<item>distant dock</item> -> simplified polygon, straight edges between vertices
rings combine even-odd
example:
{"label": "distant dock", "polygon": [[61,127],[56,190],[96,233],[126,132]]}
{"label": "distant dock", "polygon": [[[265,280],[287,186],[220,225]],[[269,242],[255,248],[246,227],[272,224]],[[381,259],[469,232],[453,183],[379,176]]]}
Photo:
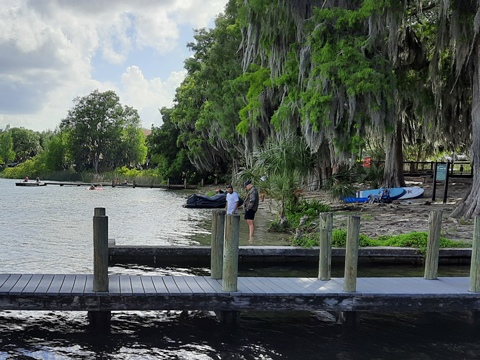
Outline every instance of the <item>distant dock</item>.
{"label": "distant dock", "polygon": [[60,186],[67,186],[88,187],[92,185],[105,187],[109,187],[116,188],[114,187],[125,188],[150,188],[169,189],[173,190],[188,189],[196,189],[197,185],[179,184],[139,184],[135,182],[125,184],[121,183],[118,184],[106,182],[92,182],[88,183],[84,182],[60,182],[46,181],[38,182],[32,181],[30,182],[17,182],[15,186],[53,186],[51,185]]}

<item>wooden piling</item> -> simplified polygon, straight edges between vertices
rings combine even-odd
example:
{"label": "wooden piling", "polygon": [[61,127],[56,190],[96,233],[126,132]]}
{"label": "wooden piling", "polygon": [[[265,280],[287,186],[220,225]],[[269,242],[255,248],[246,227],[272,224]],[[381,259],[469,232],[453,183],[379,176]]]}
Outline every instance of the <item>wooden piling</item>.
{"label": "wooden piling", "polygon": [[223,251],[225,232],[224,234],[225,224],[225,217],[226,211],[217,209],[213,211],[212,218],[212,224],[211,247],[211,278],[216,279],[222,279],[223,263]]}
{"label": "wooden piling", "polygon": [[239,226],[240,216],[237,214],[226,214],[224,248],[223,261],[222,291],[229,292],[237,292],[238,270],[238,262],[239,240]]}
{"label": "wooden piling", "polygon": [[94,264],[93,268],[94,270],[93,291],[100,292],[107,292],[109,287],[108,272],[108,218],[105,214],[105,208],[94,208],[93,226],[94,258]]}
{"label": "wooden piling", "polygon": [[477,215],[474,220],[474,230],[473,235],[472,250],[470,270],[470,279],[469,292],[480,292],[480,263],[479,265],[480,257],[480,216]]}
{"label": "wooden piling", "polygon": [[[105,208],[95,208],[93,220],[94,264],[93,291],[98,292],[109,292],[108,266],[108,218],[105,212]],[[89,323],[93,328],[103,332],[110,327],[111,313],[110,311],[88,311],[88,315]]]}
{"label": "wooden piling", "polygon": [[427,244],[425,266],[424,278],[428,280],[432,280],[437,279],[438,271],[439,251],[440,243],[440,239],[442,220],[442,211],[438,210],[430,211],[429,220],[429,230]]}
{"label": "wooden piling", "polygon": [[356,215],[354,216],[350,216],[347,221],[347,239],[346,244],[345,263],[344,286],[344,291],[349,292],[355,292],[356,290],[357,271],[358,259],[359,240],[360,228],[360,216]]}
{"label": "wooden piling", "polygon": [[319,266],[319,271],[318,278],[321,280],[330,280],[331,276],[331,254],[332,240],[333,218],[333,213],[321,213],[320,216],[319,228],[320,234]]}

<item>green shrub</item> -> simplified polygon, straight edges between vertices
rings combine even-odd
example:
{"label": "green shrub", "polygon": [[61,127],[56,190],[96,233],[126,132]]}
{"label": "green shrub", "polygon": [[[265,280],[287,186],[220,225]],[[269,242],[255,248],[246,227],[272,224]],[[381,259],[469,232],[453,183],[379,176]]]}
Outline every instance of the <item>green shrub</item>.
{"label": "green shrub", "polygon": [[[384,236],[374,239],[360,233],[359,243],[360,247],[373,247],[377,246],[392,247],[400,247],[419,248],[424,253],[427,247],[428,233],[424,232],[412,232],[412,233],[393,236]],[[319,233],[317,231],[305,235],[300,239],[296,240],[292,240],[292,245],[297,246],[310,247],[319,245]],[[332,247],[337,247],[342,248],[346,246],[347,231],[344,229],[334,229],[332,232]],[[440,240],[440,248],[460,248],[471,247],[471,244],[459,241],[454,241],[441,237]]]}

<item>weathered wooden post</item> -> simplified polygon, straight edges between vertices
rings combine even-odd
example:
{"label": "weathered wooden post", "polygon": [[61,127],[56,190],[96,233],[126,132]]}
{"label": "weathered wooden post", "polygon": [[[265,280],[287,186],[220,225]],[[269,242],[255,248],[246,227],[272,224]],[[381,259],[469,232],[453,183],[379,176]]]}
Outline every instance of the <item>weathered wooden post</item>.
{"label": "weathered wooden post", "polygon": [[[94,264],[93,268],[94,272],[93,277],[93,292],[109,292],[108,265],[108,218],[105,212],[105,208],[94,208],[93,227],[93,234]],[[91,325],[102,327],[109,327],[111,315],[110,311],[89,311],[88,316]]]}
{"label": "weathered wooden post", "polygon": [[94,253],[94,270],[93,291],[98,292],[103,292],[108,291],[109,282],[108,277],[108,218],[105,214],[105,208],[94,208],[93,229]]}
{"label": "weathered wooden post", "polygon": [[212,224],[211,247],[211,278],[216,279],[222,279],[223,263],[223,252],[224,240],[225,218],[226,210],[213,210],[212,219]]}
{"label": "weathered wooden post", "polygon": [[[240,216],[237,214],[228,214],[225,218],[225,235],[223,245],[223,266],[222,287],[222,291],[229,292],[237,292],[238,272],[238,263]],[[240,311],[217,311],[216,314],[220,321],[225,325],[234,327],[238,325],[240,321]]]}
{"label": "weathered wooden post", "polygon": [[[360,229],[360,216],[350,216],[347,220],[347,237],[346,242],[345,265],[344,283],[343,290],[347,292],[356,292],[357,271]],[[340,313],[339,319],[344,325],[346,329],[358,327],[359,317],[357,311],[345,311]]]}
{"label": "weathered wooden post", "polygon": [[224,243],[223,264],[222,291],[229,292],[237,292],[238,264],[239,240],[239,226],[240,216],[237,214],[230,214],[226,216],[225,227],[225,236]]}
{"label": "weathered wooden post", "polygon": [[330,280],[331,276],[331,252],[333,221],[333,213],[321,213],[320,216],[319,228],[320,234],[319,267],[319,271],[318,278],[321,280]]}
{"label": "weathered wooden post", "polygon": [[356,290],[357,271],[358,259],[359,242],[360,226],[360,216],[356,215],[354,216],[350,216],[347,221],[347,238],[346,242],[345,265],[344,291],[349,292],[355,292]]}
{"label": "weathered wooden post", "polygon": [[438,270],[440,239],[442,220],[442,211],[438,210],[434,211],[431,211],[429,217],[429,230],[427,244],[425,266],[424,278],[428,280],[432,280],[437,279]]}
{"label": "weathered wooden post", "polygon": [[470,282],[469,291],[474,292],[480,292],[480,263],[479,265],[480,259],[480,216],[477,215],[474,220],[474,230],[473,235],[472,250],[470,270]]}

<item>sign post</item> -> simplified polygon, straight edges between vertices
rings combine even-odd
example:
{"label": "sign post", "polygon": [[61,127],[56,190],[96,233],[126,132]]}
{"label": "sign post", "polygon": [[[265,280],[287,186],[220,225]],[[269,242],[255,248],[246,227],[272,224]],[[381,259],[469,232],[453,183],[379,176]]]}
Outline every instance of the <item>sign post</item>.
{"label": "sign post", "polygon": [[432,201],[435,201],[436,191],[436,182],[438,181],[442,181],[444,182],[444,186],[443,203],[445,204],[447,200],[448,184],[450,162],[446,162],[448,163],[435,163],[434,175],[433,184]]}

